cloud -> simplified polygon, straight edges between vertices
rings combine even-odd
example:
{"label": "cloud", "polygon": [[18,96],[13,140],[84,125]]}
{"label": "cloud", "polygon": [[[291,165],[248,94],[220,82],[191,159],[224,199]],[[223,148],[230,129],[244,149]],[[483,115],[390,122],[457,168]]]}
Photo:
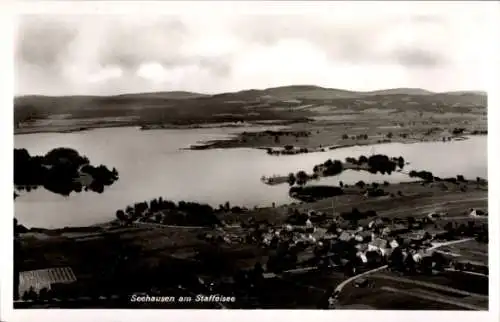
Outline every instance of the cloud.
{"label": "cloud", "polygon": [[78,31],[74,28],[46,18],[37,16],[22,17],[30,22],[28,23],[22,23],[17,34],[18,41],[15,54],[20,59],[20,63],[25,63],[39,66],[52,67],[57,66],[61,61],[62,57],[72,42],[78,35]]}
{"label": "cloud", "polygon": [[434,53],[418,48],[413,48],[405,49],[407,48],[397,49],[394,53],[396,59],[401,65],[410,67],[414,66],[425,67],[432,67],[442,65],[445,63],[444,59],[438,53]]}
{"label": "cloud", "polygon": [[470,5],[464,13],[464,7],[439,5],[425,7],[408,4],[407,7],[391,6],[391,10],[381,6],[348,6],[337,7],[337,10],[312,13],[274,14],[250,14],[160,15],[65,15],[61,16],[35,15],[20,16],[16,47],[16,93],[21,94],[33,93],[58,95],[71,94],[106,94],[166,90],[183,90],[213,93],[251,88],[261,88],[298,83],[359,90],[369,90],[392,87],[424,87],[432,90],[473,89],[482,82],[483,73],[475,62],[488,39],[484,37],[483,12]]}

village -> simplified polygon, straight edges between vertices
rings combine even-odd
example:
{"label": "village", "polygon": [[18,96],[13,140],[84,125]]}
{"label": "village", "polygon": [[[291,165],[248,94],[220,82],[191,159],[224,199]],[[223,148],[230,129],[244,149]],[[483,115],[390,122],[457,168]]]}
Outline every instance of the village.
{"label": "village", "polygon": [[[211,243],[233,245],[237,244],[246,245],[251,244],[269,250],[270,254],[266,263],[257,262],[253,268],[248,271],[249,276],[253,276],[257,273],[262,279],[267,280],[286,275],[299,275],[304,273],[336,271],[341,273],[347,278],[352,278],[356,287],[364,287],[370,284],[367,279],[360,277],[372,270],[387,269],[409,275],[438,275],[446,271],[463,271],[480,276],[488,277],[488,267],[487,263],[470,260],[439,250],[446,246],[471,241],[487,244],[488,229],[485,220],[488,214],[478,209],[467,209],[465,217],[455,217],[459,219],[467,219],[467,225],[454,222],[452,218],[446,218],[446,213],[432,212],[423,217],[391,218],[377,216],[376,212],[370,211],[363,213],[355,208],[349,213],[343,213],[335,217],[319,211],[300,212],[296,210],[289,215],[284,225],[274,226],[265,221],[256,221],[251,219],[237,228],[218,228],[216,232],[203,233],[200,237]],[[232,279],[223,278],[222,280],[213,279],[211,291],[216,291],[219,287],[227,291],[236,282]],[[341,288],[337,288],[328,296],[329,302],[326,308],[335,308]]]}

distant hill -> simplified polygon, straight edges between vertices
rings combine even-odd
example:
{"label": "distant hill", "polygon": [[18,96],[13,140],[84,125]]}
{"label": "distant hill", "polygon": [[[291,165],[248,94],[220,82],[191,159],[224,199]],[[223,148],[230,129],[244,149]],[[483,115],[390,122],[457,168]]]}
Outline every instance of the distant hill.
{"label": "distant hill", "polygon": [[418,88],[396,88],[394,89],[380,90],[367,92],[363,92],[359,93],[364,96],[377,95],[410,95],[414,96],[423,95],[432,95],[437,93]]}
{"label": "distant hill", "polygon": [[487,93],[483,91],[452,91],[448,92],[444,92],[440,94],[455,95],[472,95],[483,96],[487,96]]}
{"label": "distant hill", "polygon": [[126,94],[116,95],[117,97],[128,98],[146,98],[167,99],[180,99],[178,100],[186,99],[190,99],[203,97],[210,96],[209,94],[205,94],[183,91],[171,91],[169,92],[160,92],[142,93],[138,93]]}
{"label": "distant hill", "polygon": [[420,88],[403,88],[380,90],[368,92],[360,92],[309,85],[293,85],[261,89],[253,89],[212,95],[181,91],[171,91],[148,93],[136,93],[108,96],[48,96],[34,95],[14,97],[14,121],[16,125],[36,120],[51,118],[78,119],[90,118],[95,120],[107,118],[118,118],[123,117],[137,119],[139,123],[176,122],[200,122],[242,120],[296,119],[314,116],[318,107],[328,105],[344,109],[363,110],[364,108],[377,107],[391,109],[440,110],[456,111],[461,108],[466,110],[477,107],[486,107],[486,92],[465,91],[444,93],[434,93]]}

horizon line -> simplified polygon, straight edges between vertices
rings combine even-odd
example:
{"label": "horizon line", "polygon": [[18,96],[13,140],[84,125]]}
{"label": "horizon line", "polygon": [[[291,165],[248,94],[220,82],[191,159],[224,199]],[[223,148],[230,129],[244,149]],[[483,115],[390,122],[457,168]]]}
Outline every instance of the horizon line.
{"label": "horizon line", "polygon": [[52,97],[75,97],[79,96],[98,97],[111,97],[129,95],[154,94],[161,93],[173,93],[177,92],[182,93],[188,93],[209,96],[228,94],[233,94],[248,91],[263,91],[281,88],[294,87],[315,87],[320,89],[333,90],[355,93],[364,94],[376,92],[392,90],[420,90],[428,92],[431,94],[441,94],[463,92],[478,92],[487,94],[487,90],[459,89],[444,91],[434,91],[419,87],[401,87],[385,88],[370,90],[357,90],[328,87],[324,87],[319,85],[305,84],[296,84],[294,85],[286,85],[261,88],[250,88],[231,91],[216,92],[208,93],[185,90],[169,90],[145,92],[129,92],[113,94],[77,94],[61,95],[39,94],[32,93],[30,94],[15,94],[14,98],[33,96]]}

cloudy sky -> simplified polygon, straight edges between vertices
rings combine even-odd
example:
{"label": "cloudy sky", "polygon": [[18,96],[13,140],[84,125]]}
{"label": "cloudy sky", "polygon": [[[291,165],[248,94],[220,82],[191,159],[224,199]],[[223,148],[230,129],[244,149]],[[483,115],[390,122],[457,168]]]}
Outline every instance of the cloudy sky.
{"label": "cloudy sky", "polygon": [[436,91],[459,90],[485,90],[486,49],[491,41],[487,16],[489,8],[478,4],[409,4],[396,10],[390,2],[352,7],[345,3],[323,2],[314,9],[290,12],[276,7],[263,13],[256,10],[249,12],[208,11],[203,13],[189,14],[109,15],[76,15],[32,14],[19,16],[15,41],[15,94],[36,94],[55,95],[88,94],[106,95],[119,93],[181,90],[212,93],[295,84],[309,84],[343,89],[366,90],[400,87],[418,87]]}

